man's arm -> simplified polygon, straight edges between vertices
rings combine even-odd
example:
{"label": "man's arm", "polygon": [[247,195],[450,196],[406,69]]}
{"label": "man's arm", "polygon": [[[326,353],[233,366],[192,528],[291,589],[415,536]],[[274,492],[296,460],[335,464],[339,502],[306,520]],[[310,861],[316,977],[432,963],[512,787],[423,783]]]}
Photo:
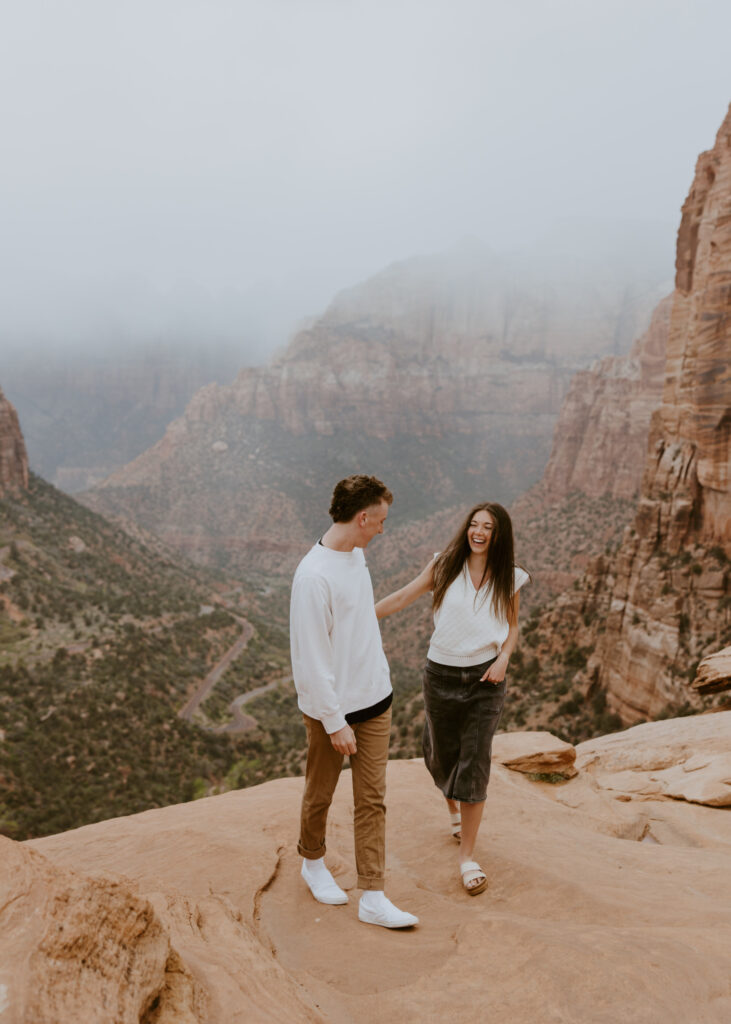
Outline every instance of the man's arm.
{"label": "man's arm", "polygon": [[356,753],[355,737],[342,712],[334,687],[334,674],[331,643],[332,613],[326,584],[322,580],[305,576],[296,579],[293,585],[290,610],[290,633],[293,673],[296,689],[305,699],[330,736],[334,747],[339,753]]}

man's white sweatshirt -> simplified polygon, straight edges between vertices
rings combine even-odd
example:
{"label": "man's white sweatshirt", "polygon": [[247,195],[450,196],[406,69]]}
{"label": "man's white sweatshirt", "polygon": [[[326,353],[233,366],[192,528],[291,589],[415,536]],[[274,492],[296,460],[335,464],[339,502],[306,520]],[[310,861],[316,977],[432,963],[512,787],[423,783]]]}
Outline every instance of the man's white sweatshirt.
{"label": "man's white sweatshirt", "polygon": [[375,608],[372,584],[362,547],[349,552],[336,551],[317,543],[299,564],[293,580],[290,611],[290,635],[292,667],[299,708],[310,717],[319,719],[329,734],[346,726],[345,715],[377,704],[391,693],[390,673],[383,649]]}

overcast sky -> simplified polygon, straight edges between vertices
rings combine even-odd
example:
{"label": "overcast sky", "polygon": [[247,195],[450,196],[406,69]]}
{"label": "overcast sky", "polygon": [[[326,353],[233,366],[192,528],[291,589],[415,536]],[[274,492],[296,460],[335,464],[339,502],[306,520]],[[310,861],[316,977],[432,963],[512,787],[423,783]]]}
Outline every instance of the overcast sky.
{"label": "overcast sky", "polygon": [[668,272],[672,270],[674,235],[699,151],[711,147],[731,97],[731,2],[719,0],[294,0],[0,0],[0,349],[22,337],[63,343],[95,336],[107,342],[181,331],[275,342],[295,318],[321,310],[335,292],[408,255],[442,249],[466,234],[478,235],[498,251],[526,247],[564,218],[638,221],[668,234]]}

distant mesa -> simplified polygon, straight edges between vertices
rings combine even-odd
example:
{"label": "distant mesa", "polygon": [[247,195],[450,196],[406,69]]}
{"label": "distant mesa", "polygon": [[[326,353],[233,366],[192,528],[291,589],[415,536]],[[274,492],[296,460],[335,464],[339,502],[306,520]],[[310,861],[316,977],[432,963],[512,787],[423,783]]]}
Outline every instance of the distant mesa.
{"label": "distant mesa", "polygon": [[232,344],[207,338],[194,344],[182,340],[98,346],[93,356],[87,351],[67,345],[60,351],[47,350],[40,359],[37,351],[3,353],[3,387],[18,409],[32,470],[67,493],[77,493],[96,485],[160,438],[171,420],[182,413],[188,401],[202,386],[213,381],[226,382],[233,379],[239,367],[240,351]]}
{"label": "distant mesa", "polygon": [[198,391],[161,440],[82,498],[102,514],[134,520],[195,560],[238,568],[287,572],[326,519],[327,497],[336,479],[360,469],[386,479],[397,497],[393,520],[411,521],[486,493],[508,503],[540,477],[548,458],[554,422],[575,370],[589,360],[627,347],[649,320],[658,284],[640,289],[605,272],[557,280],[547,270],[520,275],[519,269],[473,241],[446,252],[395,263],[370,279],[337,295],[327,310],[266,366],[242,370],[231,385],[210,385]]}

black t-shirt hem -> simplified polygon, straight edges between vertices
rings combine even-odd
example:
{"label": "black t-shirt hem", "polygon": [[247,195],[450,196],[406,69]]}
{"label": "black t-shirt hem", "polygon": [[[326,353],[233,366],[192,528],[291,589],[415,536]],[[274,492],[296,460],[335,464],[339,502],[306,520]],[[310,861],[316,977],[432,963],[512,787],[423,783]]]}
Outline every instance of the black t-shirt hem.
{"label": "black t-shirt hem", "polygon": [[369,707],[351,712],[345,715],[346,722],[350,725],[367,721],[384,713],[392,705],[393,697],[393,692],[390,692],[386,698]]}

